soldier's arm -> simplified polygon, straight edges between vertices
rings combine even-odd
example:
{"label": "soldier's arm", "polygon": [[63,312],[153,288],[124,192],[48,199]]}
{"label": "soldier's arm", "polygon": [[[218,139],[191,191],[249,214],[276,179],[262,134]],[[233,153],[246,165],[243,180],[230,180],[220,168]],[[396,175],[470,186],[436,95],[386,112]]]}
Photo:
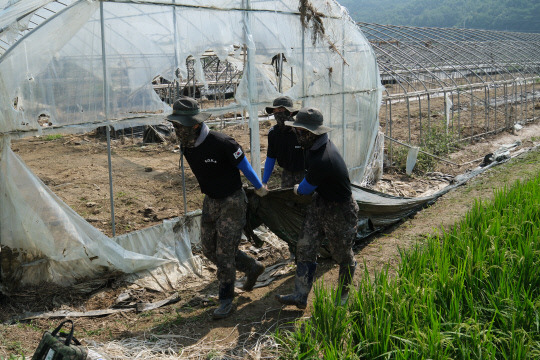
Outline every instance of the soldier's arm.
{"label": "soldier's arm", "polygon": [[273,171],[275,164],[276,160],[275,158],[267,157],[265,163],[264,172],[262,182],[263,184],[267,184],[270,177]]}
{"label": "soldier's arm", "polygon": [[251,165],[245,156],[244,157],[241,162],[237,165],[237,168],[242,171],[242,172],[245,176],[251,183],[254,187],[256,189],[262,188],[262,184],[256,173],[254,171]]}
{"label": "soldier's arm", "polygon": [[304,178],[302,182],[298,185],[295,185],[294,190],[295,194],[300,195],[309,195],[313,193],[317,187],[318,186],[312,185]]}

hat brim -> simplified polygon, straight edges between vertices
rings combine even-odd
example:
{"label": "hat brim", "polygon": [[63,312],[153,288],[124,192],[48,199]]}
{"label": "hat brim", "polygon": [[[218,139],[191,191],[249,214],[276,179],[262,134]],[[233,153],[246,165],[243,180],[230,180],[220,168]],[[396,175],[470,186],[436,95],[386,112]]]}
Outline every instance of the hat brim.
{"label": "hat brim", "polygon": [[280,105],[278,106],[270,106],[265,108],[267,114],[271,114],[273,113],[275,109],[282,108],[286,109],[288,111],[292,114],[294,112],[298,112],[298,111],[291,107],[283,106],[284,105]]}
{"label": "hat brim", "polygon": [[212,114],[206,113],[198,113],[200,114],[192,115],[177,115],[171,114],[167,116],[166,115],[166,120],[171,121],[169,122],[177,123],[184,126],[193,126],[201,123],[208,119],[211,115]]}
{"label": "hat brim", "polygon": [[285,121],[285,125],[290,126],[296,128],[301,128],[309,131],[317,135],[321,135],[332,131],[333,129],[323,125],[319,125],[307,124],[296,121]]}

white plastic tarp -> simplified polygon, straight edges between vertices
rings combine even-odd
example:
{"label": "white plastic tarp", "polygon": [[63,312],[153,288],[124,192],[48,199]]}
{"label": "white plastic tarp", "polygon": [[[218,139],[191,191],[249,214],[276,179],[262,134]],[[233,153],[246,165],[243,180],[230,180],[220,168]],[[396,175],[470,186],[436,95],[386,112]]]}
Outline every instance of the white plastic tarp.
{"label": "white plastic tarp", "polygon": [[191,253],[190,237],[196,237],[197,223],[190,223],[188,228],[180,227],[175,233],[172,228],[175,222],[169,221],[160,226],[128,234],[111,239],[92,226],[61,200],[31,172],[17,155],[12,152],[6,141],[2,141],[2,150],[0,161],[0,233],[1,245],[9,248],[17,254],[17,263],[3,268],[3,276],[21,284],[38,284],[42,282],[55,282],[67,285],[77,280],[98,274],[106,270],[127,273],[135,273],[172,263],[175,271],[170,273],[170,277],[178,277],[175,273],[181,274],[192,273],[198,264]]}

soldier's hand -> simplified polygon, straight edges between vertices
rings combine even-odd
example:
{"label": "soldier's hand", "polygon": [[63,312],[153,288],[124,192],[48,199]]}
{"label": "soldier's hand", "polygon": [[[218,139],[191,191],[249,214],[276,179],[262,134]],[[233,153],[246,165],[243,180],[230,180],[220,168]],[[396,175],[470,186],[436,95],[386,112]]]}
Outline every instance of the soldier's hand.
{"label": "soldier's hand", "polygon": [[265,189],[268,190],[268,186],[267,183],[264,183],[262,184]]}
{"label": "soldier's hand", "polygon": [[295,184],[293,188],[293,190],[294,194],[299,195],[300,195],[298,192],[298,190],[299,184]]}
{"label": "soldier's hand", "polygon": [[263,197],[267,195],[268,194],[268,190],[263,186],[259,187],[261,188],[255,189],[255,194],[259,196],[259,197]]}

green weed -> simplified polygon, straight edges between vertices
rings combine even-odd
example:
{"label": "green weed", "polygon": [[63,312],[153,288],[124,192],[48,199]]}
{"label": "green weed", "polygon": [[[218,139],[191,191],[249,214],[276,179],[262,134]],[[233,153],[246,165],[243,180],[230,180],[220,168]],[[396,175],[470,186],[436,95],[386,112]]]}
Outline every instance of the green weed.
{"label": "green weed", "polygon": [[[447,133],[445,124],[441,122],[435,122],[428,129],[427,124],[423,126],[422,138],[423,142],[420,145],[420,150],[433,155],[439,156],[443,156],[459,149],[459,145],[455,141],[456,137],[454,133],[450,128]],[[417,161],[414,171],[418,173],[430,172],[434,170],[437,161],[438,160],[429,155],[419,152],[417,157]],[[396,167],[405,173],[409,149],[410,148],[398,145],[394,147],[392,157]]]}
{"label": "green weed", "polygon": [[53,135],[48,135],[44,136],[44,140],[47,141],[51,141],[61,139],[64,137],[62,134],[51,134]]}

